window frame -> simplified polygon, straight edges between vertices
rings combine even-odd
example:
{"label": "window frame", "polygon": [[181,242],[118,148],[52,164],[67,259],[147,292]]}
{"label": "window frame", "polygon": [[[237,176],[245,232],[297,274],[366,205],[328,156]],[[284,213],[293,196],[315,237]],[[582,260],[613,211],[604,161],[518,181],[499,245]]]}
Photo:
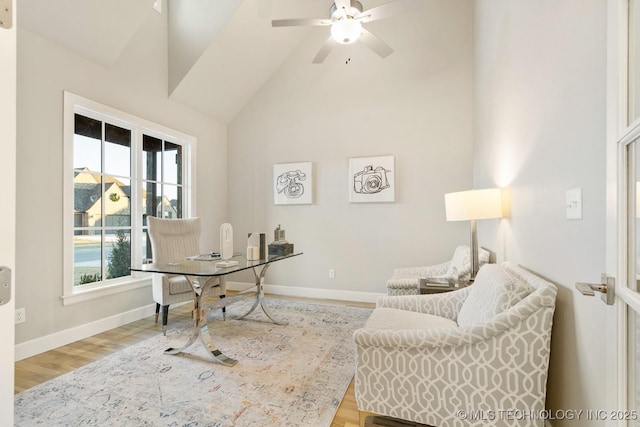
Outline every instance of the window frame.
{"label": "window frame", "polygon": [[136,116],[79,96],[64,90],[63,133],[63,289],[61,298],[64,306],[101,297],[112,294],[150,286],[152,280],[146,275],[137,272],[129,276],[104,280],[79,287],[74,285],[74,158],[75,114],[79,114],[131,130],[131,224],[130,229],[132,265],[139,265],[143,263],[142,254],[139,250],[143,231],[147,229],[143,224],[143,206],[141,194],[142,184],[145,180],[142,171],[142,142],[143,134],[182,146],[183,164],[182,176],[183,218],[195,216],[195,178],[196,138]]}

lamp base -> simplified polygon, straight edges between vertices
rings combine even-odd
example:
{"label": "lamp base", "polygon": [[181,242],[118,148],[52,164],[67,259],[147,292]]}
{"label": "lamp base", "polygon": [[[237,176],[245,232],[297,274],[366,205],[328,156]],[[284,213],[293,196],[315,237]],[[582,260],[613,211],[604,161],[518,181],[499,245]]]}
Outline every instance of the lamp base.
{"label": "lamp base", "polygon": [[471,268],[470,281],[474,281],[476,276],[479,269],[478,243],[477,240],[477,226],[475,220],[471,220],[471,234],[470,238],[471,240],[470,244],[471,258]]}

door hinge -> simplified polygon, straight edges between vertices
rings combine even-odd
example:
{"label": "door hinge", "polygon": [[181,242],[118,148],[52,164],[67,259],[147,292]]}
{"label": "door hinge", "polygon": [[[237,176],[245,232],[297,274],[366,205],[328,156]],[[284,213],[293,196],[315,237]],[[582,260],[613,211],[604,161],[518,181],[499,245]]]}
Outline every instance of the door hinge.
{"label": "door hinge", "polygon": [[0,305],[7,304],[11,299],[11,292],[12,288],[11,281],[11,269],[4,266],[0,266]]}
{"label": "door hinge", "polygon": [[14,0],[0,0],[0,28],[10,29],[12,27],[13,19],[13,9],[12,5]]}
{"label": "door hinge", "polygon": [[583,295],[590,296],[595,296],[595,292],[601,292],[601,299],[608,305],[613,305],[615,301],[615,278],[607,275],[603,273],[601,276],[601,282],[598,284],[580,282],[576,282],[575,286]]}

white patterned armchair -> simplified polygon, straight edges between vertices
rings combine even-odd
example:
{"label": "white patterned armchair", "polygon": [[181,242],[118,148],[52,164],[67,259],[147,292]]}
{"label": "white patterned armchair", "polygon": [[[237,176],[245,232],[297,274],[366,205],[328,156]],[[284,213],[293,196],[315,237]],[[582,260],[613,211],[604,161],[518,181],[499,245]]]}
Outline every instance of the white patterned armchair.
{"label": "white patterned armchair", "polygon": [[[446,279],[452,282],[469,280],[471,273],[470,248],[464,245],[456,247],[451,260],[439,264],[419,267],[407,267],[394,269],[393,275],[386,283],[388,295],[415,295],[420,294],[420,279],[433,278]],[[490,252],[480,247],[478,254],[480,267],[489,262]]]}
{"label": "white patterned armchair", "polygon": [[364,327],[355,331],[354,339],[357,346],[355,391],[358,410],[440,427],[491,426],[543,426],[543,420],[509,416],[505,411],[526,411],[526,415],[544,411],[550,350],[550,337],[557,290],[554,285],[511,263],[487,264],[481,268],[473,285],[447,293],[429,295],[380,297],[375,309]]}

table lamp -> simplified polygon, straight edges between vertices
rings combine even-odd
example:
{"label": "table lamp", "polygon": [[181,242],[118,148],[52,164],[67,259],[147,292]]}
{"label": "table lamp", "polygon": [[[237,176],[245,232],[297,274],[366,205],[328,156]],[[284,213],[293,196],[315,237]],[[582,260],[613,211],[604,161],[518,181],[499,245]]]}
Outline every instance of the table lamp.
{"label": "table lamp", "polygon": [[471,273],[470,280],[474,280],[479,268],[477,236],[476,220],[495,218],[502,218],[502,211],[501,188],[490,188],[492,189],[472,190],[445,194],[445,199],[446,217],[447,221],[471,221]]}

